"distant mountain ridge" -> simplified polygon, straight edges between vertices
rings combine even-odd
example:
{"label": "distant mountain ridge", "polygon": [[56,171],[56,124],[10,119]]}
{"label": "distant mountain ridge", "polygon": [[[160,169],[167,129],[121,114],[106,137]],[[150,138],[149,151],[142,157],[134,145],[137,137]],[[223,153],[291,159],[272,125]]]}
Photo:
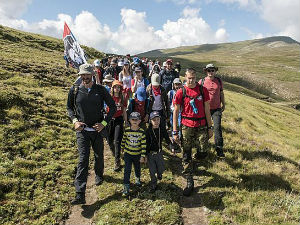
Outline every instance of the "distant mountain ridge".
{"label": "distant mountain ridge", "polygon": [[200,77],[204,76],[202,69],[207,63],[214,63],[220,68],[219,73],[225,81],[245,87],[249,89],[266,95],[274,99],[288,101],[298,101],[300,98],[300,68],[299,70],[300,60],[299,56],[300,48],[300,43],[289,37],[283,36],[275,36],[266,38],[227,43],[211,44],[207,44],[191,46],[183,46],[175,48],[165,49],[159,49],[146,52],[139,54],[140,57],[158,58],[162,61],[168,58],[172,58],[181,63],[183,68],[192,67],[196,69]]}

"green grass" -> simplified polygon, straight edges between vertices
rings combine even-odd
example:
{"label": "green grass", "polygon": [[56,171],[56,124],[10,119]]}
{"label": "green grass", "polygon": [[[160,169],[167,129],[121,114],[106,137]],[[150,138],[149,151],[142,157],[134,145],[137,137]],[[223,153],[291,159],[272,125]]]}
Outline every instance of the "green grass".
{"label": "green grass", "polygon": [[[66,115],[66,100],[69,87],[76,78],[76,70],[64,68],[63,51],[63,44],[61,40],[18,31],[0,26],[0,121],[0,224],[58,224],[66,220],[70,211],[70,201],[75,191],[73,186],[74,172],[77,161],[77,153],[73,128]],[[202,200],[193,207],[206,207],[209,224],[299,224],[300,201],[299,196],[299,138],[300,134],[299,121],[300,112],[284,105],[260,100],[268,97],[269,92],[263,90],[259,92],[239,85],[239,81],[247,85],[248,77],[240,77],[236,83],[224,77],[225,93],[227,105],[223,117],[226,158],[222,161],[216,160],[214,151],[210,153],[207,161],[197,163],[195,197]],[[180,171],[180,157],[175,157],[165,152],[166,171],[158,191],[152,195],[148,190],[149,174],[147,168],[142,169],[142,179],[146,184],[139,190],[133,186],[131,199],[127,200],[121,197],[123,175],[112,171],[113,158],[109,155],[106,161],[105,182],[97,188],[98,201],[92,206],[95,224],[182,224],[181,210],[184,206],[181,201],[183,180]],[[183,61],[183,67],[195,66],[200,70],[202,66],[209,62],[210,58],[200,60],[191,53]],[[229,56],[220,67],[226,76],[234,76],[232,67],[226,67]],[[86,48],[91,60],[103,54],[89,48]],[[218,45],[214,51],[220,51],[222,47],[232,51],[231,45]],[[205,48],[211,50],[216,46],[206,46],[197,50],[211,54]],[[215,62],[220,63],[224,56],[218,53]],[[241,68],[242,62],[232,61],[236,68]],[[246,47],[243,43],[239,43],[241,49]],[[290,62],[289,66],[296,63]]]}
{"label": "green grass", "polygon": [[139,55],[164,60],[171,57],[176,61],[181,62],[184,71],[187,67],[194,67],[200,76],[204,76],[202,69],[207,63],[215,63],[219,68],[219,73],[223,75],[223,79],[231,82],[233,79],[243,81],[238,84],[251,90],[268,96],[277,100],[283,99],[286,101],[299,101],[300,91],[300,79],[299,62],[300,64],[299,53],[300,47],[299,43],[287,37],[273,37],[269,38],[231,43],[217,44],[207,44],[196,46],[188,46],[169,49],[149,51]]}

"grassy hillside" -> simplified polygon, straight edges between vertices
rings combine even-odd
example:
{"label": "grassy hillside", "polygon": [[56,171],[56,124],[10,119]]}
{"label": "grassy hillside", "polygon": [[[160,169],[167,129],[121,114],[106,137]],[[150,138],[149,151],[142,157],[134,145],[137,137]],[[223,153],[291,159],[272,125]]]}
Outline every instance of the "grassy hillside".
{"label": "grassy hillside", "polygon": [[[60,224],[67,218],[70,211],[70,200],[74,195],[73,179],[77,156],[73,127],[67,119],[65,106],[68,89],[75,78],[75,70],[64,68],[63,51],[63,44],[61,40],[18,31],[0,26],[0,164],[0,224]],[[197,186],[193,197],[202,199],[200,203],[192,207],[205,207],[210,224],[299,224],[300,211],[299,200],[299,151],[300,143],[299,112],[291,108],[258,100],[259,95],[243,87],[228,83],[226,92],[227,108],[223,116],[226,159],[222,161],[216,160],[215,153],[211,153],[207,161],[198,163],[198,171],[195,177]],[[159,190],[154,194],[149,194],[147,185],[140,191],[134,190],[133,198],[129,201],[121,197],[122,181],[122,173],[113,173],[112,168],[112,158],[106,160],[105,181],[102,186],[97,187],[98,201],[89,207],[93,209],[95,224],[182,224],[181,212],[183,205],[181,195],[182,179],[180,173],[180,155],[175,157],[166,152],[165,156],[167,169]],[[89,48],[85,48],[92,59],[98,57],[102,54]],[[144,167],[141,178],[147,183],[149,179],[148,170]],[[247,95],[239,93],[247,91]]]}
{"label": "grassy hillside", "polygon": [[184,68],[189,67],[194,67],[201,73],[204,65],[211,62],[215,63],[220,68],[219,72],[225,81],[243,86],[270,97],[274,99],[295,102],[299,102],[300,97],[300,57],[299,59],[300,44],[289,37],[272,37],[268,38],[231,43],[217,44],[208,44],[196,46],[188,46],[170,49],[156,50],[139,54],[143,56],[154,58],[160,58],[164,59],[170,57],[175,58],[175,60],[180,61]]}

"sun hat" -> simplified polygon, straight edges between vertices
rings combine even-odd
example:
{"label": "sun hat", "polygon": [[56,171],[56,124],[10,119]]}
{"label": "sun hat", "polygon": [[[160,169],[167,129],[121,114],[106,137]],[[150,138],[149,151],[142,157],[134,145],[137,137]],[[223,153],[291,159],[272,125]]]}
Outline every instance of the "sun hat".
{"label": "sun hat", "polygon": [[84,64],[83,64],[79,66],[79,70],[78,75],[86,74],[93,75],[94,73],[94,69],[92,65],[90,64],[86,64],[88,63]]}
{"label": "sun hat", "polygon": [[151,80],[151,84],[156,86],[160,85],[160,75],[156,73],[154,73],[153,75],[152,73]]}
{"label": "sun hat", "polygon": [[121,82],[118,80],[114,80],[112,84],[112,88],[113,87],[117,85],[121,86],[122,87],[123,86],[122,82]]}
{"label": "sun hat", "polygon": [[205,68],[202,69],[205,71],[208,69],[213,68],[217,71],[218,71],[218,67],[214,66],[214,64],[210,63],[211,64],[207,64]]}
{"label": "sun hat", "polygon": [[135,67],[135,72],[142,71],[141,67]]}
{"label": "sun hat", "polygon": [[181,80],[178,78],[176,78],[173,80],[173,84],[182,84]]}
{"label": "sun hat", "polygon": [[107,74],[104,79],[103,82],[113,82],[115,80],[112,76],[111,74]]}

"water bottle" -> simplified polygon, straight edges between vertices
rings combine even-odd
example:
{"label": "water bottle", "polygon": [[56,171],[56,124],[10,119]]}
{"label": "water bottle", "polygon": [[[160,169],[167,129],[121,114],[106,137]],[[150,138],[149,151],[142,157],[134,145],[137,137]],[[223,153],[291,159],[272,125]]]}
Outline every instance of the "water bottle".
{"label": "water bottle", "polygon": [[195,104],[195,100],[193,99],[191,100],[190,101],[190,105],[191,105],[193,109],[193,113],[196,114],[198,114],[198,110]]}

